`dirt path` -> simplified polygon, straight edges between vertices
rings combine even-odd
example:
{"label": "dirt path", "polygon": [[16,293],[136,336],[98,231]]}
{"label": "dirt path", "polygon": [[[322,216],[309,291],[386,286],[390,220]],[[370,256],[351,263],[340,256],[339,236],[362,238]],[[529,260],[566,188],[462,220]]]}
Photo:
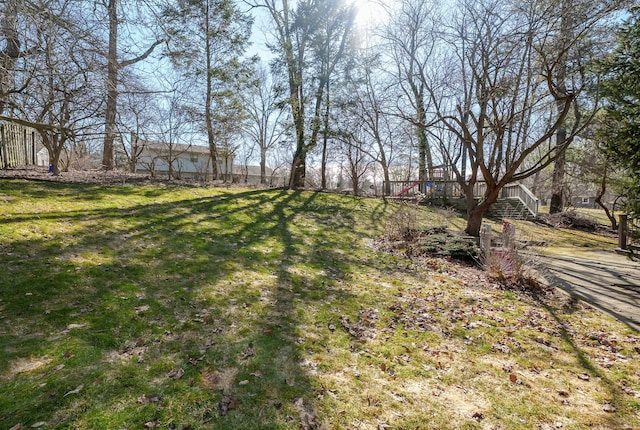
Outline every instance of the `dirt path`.
{"label": "dirt path", "polygon": [[640,331],[640,263],[630,260],[626,257],[612,252],[599,251],[595,252],[578,252],[569,254],[561,253],[542,258],[547,270],[543,277],[547,284],[561,288],[570,294],[591,304],[610,314],[637,331]]}

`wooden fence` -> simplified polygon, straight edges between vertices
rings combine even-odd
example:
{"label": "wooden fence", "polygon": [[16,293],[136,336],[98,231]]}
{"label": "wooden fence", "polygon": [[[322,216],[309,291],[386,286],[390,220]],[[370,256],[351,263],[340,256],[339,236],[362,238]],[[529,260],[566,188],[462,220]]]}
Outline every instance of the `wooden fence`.
{"label": "wooden fence", "polygon": [[634,219],[629,219],[627,214],[621,214],[619,217],[618,250],[623,251],[636,251],[640,250],[640,223]]}
{"label": "wooden fence", "polygon": [[31,128],[15,124],[10,124],[6,123],[0,125],[0,169],[4,169],[12,167],[37,165],[37,153],[40,140],[40,136]]}

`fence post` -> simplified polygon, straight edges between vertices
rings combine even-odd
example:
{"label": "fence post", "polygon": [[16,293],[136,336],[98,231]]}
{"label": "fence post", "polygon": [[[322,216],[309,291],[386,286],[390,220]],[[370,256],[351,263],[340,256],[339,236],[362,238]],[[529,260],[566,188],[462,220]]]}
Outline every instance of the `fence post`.
{"label": "fence post", "polygon": [[26,127],[23,131],[22,135],[23,139],[23,144],[25,165],[31,165],[34,163],[30,162],[30,156],[29,158],[30,153],[28,145],[27,134],[27,132]]}
{"label": "fence post", "polygon": [[618,248],[623,250],[627,250],[627,238],[628,218],[627,214],[621,214],[619,216],[618,239]]}
{"label": "fence post", "polygon": [[503,222],[503,247],[509,249],[515,248],[515,226],[507,221]]}
{"label": "fence post", "polygon": [[32,157],[33,165],[36,166],[37,166],[36,146],[35,139],[35,132],[31,132],[31,141]]}
{"label": "fence post", "polygon": [[7,145],[5,133],[5,126],[1,124],[0,129],[0,139],[1,149],[3,161],[2,167],[4,168],[8,168],[9,160],[8,162]]}
{"label": "fence post", "polygon": [[491,225],[487,224],[483,224],[481,228],[480,237],[480,247],[486,258],[490,252],[491,246]]}

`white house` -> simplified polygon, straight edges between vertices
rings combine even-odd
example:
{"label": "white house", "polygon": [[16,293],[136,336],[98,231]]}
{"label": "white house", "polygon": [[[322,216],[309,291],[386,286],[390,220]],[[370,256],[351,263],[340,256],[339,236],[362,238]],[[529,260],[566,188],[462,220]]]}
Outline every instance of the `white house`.
{"label": "white house", "polygon": [[[137,173],[145,173],[155,176],[170,176],[176,179],[193,179],[208,180],[212,178],[212,167],[209,147],[196,145],[145,141],[138,138],[137,145],[142,148],[137,160],[136,169]],[[233,155],[225,150],[217,149],[217,160],[218,174],[220,178],[230,178],[233,172]]]}

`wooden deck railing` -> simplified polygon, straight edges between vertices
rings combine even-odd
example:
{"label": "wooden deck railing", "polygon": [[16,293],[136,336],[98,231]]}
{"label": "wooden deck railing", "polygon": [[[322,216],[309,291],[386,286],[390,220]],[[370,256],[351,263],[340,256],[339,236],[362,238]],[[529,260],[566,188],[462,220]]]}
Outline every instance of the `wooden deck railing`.
{"label": "wooden deck railing", "polygon": [[[434,198],[453,198],[464,197],[464,193],[460,185],[457,181],[445,180],[434,180],[430,181],[390,181],[384,184],[383,190],[388,190],[387,196],[406,197],[413,197],[418,195],[422,195],[429,199]],[[514,199],[519,199],[527,208],[530,213],[535,217],[537,216],[539,207],[539,200],[527,187],[519,183],[513,183],[505,186],[501,191],[501,198]],[[474,198],[480,199],[484,197],[486,190],[486,183],[482,182],[476,182],[474,189]]]}

